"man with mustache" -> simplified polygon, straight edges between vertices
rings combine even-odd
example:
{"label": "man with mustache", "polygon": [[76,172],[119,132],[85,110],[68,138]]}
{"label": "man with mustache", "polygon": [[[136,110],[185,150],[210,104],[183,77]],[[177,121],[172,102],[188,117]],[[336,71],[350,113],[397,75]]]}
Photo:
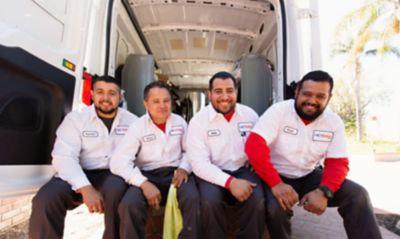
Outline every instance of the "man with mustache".
{"label": "man with mustache", "polygon": [[198,184],[201,200],[201,217],[203,238],[217,239],[226,238],[227,223],[224,211],[226,204],[234,205],[238,211],[240,229],[236,238],[261,238],[265,227],[263,194],[259,179],[248,167],[248,162],[244,150],[244,144],[250,131],[258,119],[258,115],[249,107],[237,103],[237,81],[229,72],[219,72],[210,78],[208,96],[211,104],[204,108],[193,117],[188,127],[187,148],[188,155],[194,172],[198,178]]}
{"label": "man with mustache", "polygon": [[52,164],[56,172],[55,176],[41,188],[32,201],[32,211],[29,229],[29,238],[33,239],[52,238],[63,238],[64,222],[67,210],[73,209],[83,202],[91,213],[104,213],[105,229],[103,237],[108,239],[119,238],[119,226],[120,222],[117,211],[118,205],[127,188],[126,184],[123,179],[111,173],[109,169],[109,163],[114,150],[125,134],[130,124],[137,120],[136,116],[118,106],[121,100],[121,92],[120,85],[113,77],[107,76],[93,77],[91,96],[92,94],[93,105],[69,113],[58,128],[56,134],[57,136],[52,153]]}
{"label": "man with mustache", "polygon": [[[328,73],[321,71],[312,71],[307,74],[298,82],[295,94],[295,100],[288,100],[272,105],[261,117],[249,136],[245,149],[251,163],[257,173],[266,184],[264,191],[266,196],[267,220],[268,227],[271,238],[290,238],[291,234],[290,221],[293,206],[297,203],[309,212],[319,215],[323,213],[327,207],[338,207],[339,214],[343,217],[346,232],[349,239],[360,238],[381,238],[367,191],[361,186],[345,178],[349,170],[346,146],[344,125],[339,116],[326,107],[332,95],[333,79]],[[323,162],[323,169],[319,166]]]}
{"label": "man with mustache", "polygon": [[171,112],[172,101],[170,91],[164,83],[157,81],[147,85],[144,90],[144,103],[147,113],[131,125],[123,141],[116,151],[111,160],[111,171],[123,177],[130,186],[122,199],[118,210],[121,220],[120,232],[123,239],[145,239],[145,227],[148,216],[147,206],[156,209],[165,204],[171,183],[177,188],[177,198],[183,221],[183,227],[179,234],[178,239],[195,239],[199,238],[200,209],[198,192],[185,151],[185,140],[187,124],[183,118]]}

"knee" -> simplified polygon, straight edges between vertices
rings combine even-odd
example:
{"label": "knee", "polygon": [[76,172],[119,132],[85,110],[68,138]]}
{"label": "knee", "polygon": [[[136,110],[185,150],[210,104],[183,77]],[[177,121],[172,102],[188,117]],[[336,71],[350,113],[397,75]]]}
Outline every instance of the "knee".
{"label": "knee", "polygon": [[277,201],[276,199],[272,199],[265,202],[266,215],[268,219],[269,218],[273,219],[279,218],[287,214],[286,213]]}
{"label": "knee", "polygon": [[127,189],[128,185],[122,180],[114,180],[114,182],[112,186],[106,188],[106,190],[104,193],[105,197],[110,199],[113,200],[120,201]]}
{"label": "knee", "polygon": [[189,193],[185,192],[181,194],[178,195],[179,204],[186,206],[188,206],[192,207],[198,205],[200,205],[200,198],[198,193],[194,191],[192,191]]}
{"label": "knee", "polygon": [[369,200],[370,201],[368,192],[363,186],[356,184],[351,192],[352,201],[357,205],[365,205],[366,203],[369,204]]}
{"label": "knee", "polygon": [[51,192],[43,188],[38,191],[38,193],[33,197],[32,202],[32,208],[33,210],[38,209],[43,209],[50,208],[54,203],[59,201],[59,194],[56,192]]}
{"label": "knee", "polygon": [[255,192],[247,199],[246,203],[251,203],[251,205],[254,205],[255,209],[260,212],[264,213],[265,209],[265,200],[263,195],[262,192]]}
{"label": "knee", "polygon": [[126,213],[128,213],[134,215],[139,215],[146,211],[146,202],[139,200],[131,200],[124,197],[120,202],[118,206],[118,211],[119,215],[123,215]]}
{"label": "knee", "polygon": [[223,207],[223,200],[220,199],[215,197],[202,197],[200,201],[200,206],[201,204],[202,211],[205,210],[210,211],[208,210],[218,209]]}

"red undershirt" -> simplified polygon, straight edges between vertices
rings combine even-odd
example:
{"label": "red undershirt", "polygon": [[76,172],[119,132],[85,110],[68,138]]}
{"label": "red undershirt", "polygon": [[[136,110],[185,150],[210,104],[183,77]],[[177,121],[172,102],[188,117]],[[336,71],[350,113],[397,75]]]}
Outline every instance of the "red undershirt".
{"label": "red undershirt", "polygon": [[161,123],[163,124],[155,124],[159,129],[165,133],[166,127],[166,123]]}
{"label": "red undershirt", "polygon": [[[270,188],[274,187],[282,181],[277,171],[274,167],[270,160],[270,150],[268,146],[266,141],[259,135],[255,133],[251,133],[249,136],[245,145],[245,151],[248,157],[250,162],[261,179],[268,184]],[[346,177],[349,170],[348,165],[348,157],[342,158],[326,158],[324,162],[324,168],[320,184],[326,186],[334,192],[338,190]],[[304,124],[307,125],[313,121],[303,120]]]}

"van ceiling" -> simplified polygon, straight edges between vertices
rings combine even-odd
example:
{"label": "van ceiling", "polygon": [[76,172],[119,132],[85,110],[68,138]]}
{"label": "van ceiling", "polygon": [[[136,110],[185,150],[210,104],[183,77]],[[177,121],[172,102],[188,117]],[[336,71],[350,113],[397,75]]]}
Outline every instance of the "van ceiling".
{"label": "van ceiling", "polygon": [[212,0],[207,1],[187,0],[128,0],[130,5],[158,65],[162,74],[167,75],[170,81],[181,88],[206,88],[210,77],[215,73],[222,70],[232,72],[237,61],[244,55],[250,53],[265,53],[265,49],[271,46],[276,37],[276,19],[273,5],[267,0]]}

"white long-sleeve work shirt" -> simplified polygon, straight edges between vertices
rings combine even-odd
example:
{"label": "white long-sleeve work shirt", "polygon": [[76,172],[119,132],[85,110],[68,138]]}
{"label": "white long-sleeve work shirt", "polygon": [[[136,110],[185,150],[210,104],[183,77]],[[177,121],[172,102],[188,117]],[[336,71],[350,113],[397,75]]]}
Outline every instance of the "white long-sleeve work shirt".
{"label": "white long-sleeve work shirt", "polygon": [[56,134],[56,139],[52,153],[52,164],[56,172],[56,176],[68,182],[72,187],[72,189],[76,190],[84,186],[91,185],[83,170],[105,169],[109,169],[110,159],[117,145],[118,145],[130,126],[137,118],[135,115],[123,109],[118,108],[117,114],[113,122],[110,132],[102,121],[97,115],[93,104],[80,110],[75,111],[68,113],[58,128]]}

